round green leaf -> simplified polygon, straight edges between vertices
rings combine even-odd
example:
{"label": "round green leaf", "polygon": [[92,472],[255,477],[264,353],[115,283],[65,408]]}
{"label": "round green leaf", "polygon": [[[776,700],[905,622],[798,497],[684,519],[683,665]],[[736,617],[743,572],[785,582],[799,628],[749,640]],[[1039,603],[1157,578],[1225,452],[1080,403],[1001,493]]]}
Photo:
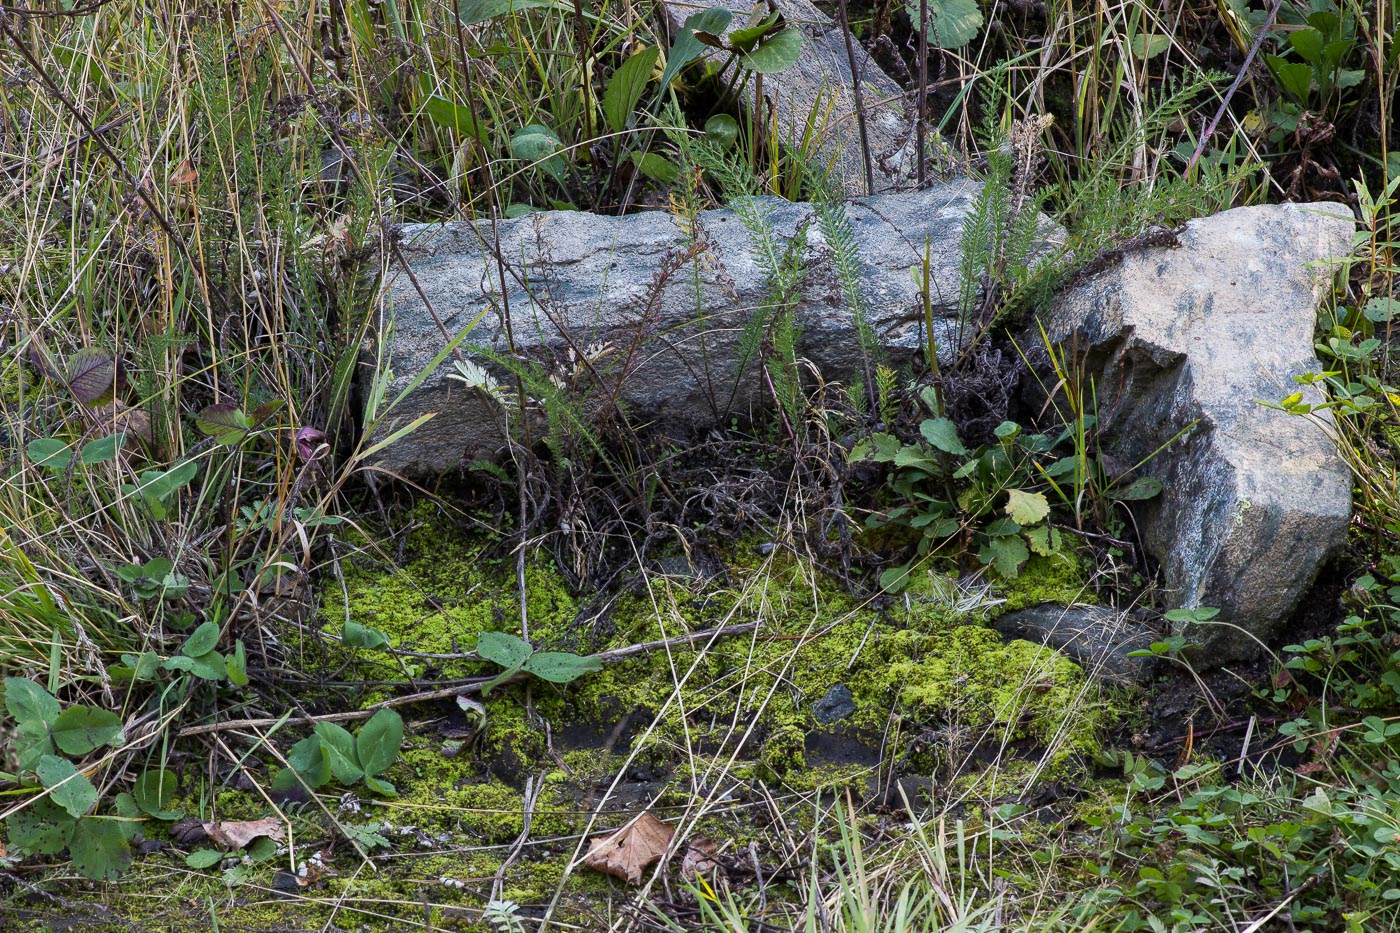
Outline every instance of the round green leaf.
{"label": "round green leaf", "polygon": [[[928,41],[930,46],[951,50],[959,49],[971,42],[977,35],[983,23],[983,14],[976,0],[928,0]],[[914,10],[914,21],[918,23],[918,11]]]}
{"label": "round green leaf", "polygon": [[67,755],[82,756],[106,744],[124,744],[120,717],[108,710],[82,706],[73,706],[63,711],[52,724],[52,738],[59,749]]}
{"label": "round green leaf", "polygon": [[115,820],[99,817],[86,817],[78,821],[69,844],[69,851],[74,867],[87,878],[98,881],[113,881],[130,867],[132,859],[130,847],[123,832],[121,823]]}
{"label": "round green leaf", "polygon": [[185,861],[188,867],[195,869],[203,869],[211,867],[219,863],[223,857],[223,853],[213,849],[200,849],[186,856]]}
{"label": "round green leaf", "polygon": [[708,119],[704,126],[704,132],[706,137],[719,145],[722,150],[726,150],[732,146],[737,139],[739,131],[739,125],[735,118],[727,114],[716,114]]}
{"label": "round green leaf", "polygon": [[9,845],[28,854],[45,855],[57,855],[67,847],[77,822],[64,810],[46,798],[36,801],[10,815],[5,822]]}
{"label": "round green leaf", "polygon": [[66,759],[55,756],[44,756],[39,761],[36,772],[42,785],[51,790],[50,799],[74,817],[80,817],[97,804],[98,793],[87,777],[78,772],[74,765]]}
{"label": "round green leaf", "polygon": [[171,771],[166,769],[152,769],[143,772],[137,779],[133,787],[134,798],[140,809],[159,820],[178,820],[182,814],[165,808],[175,798],[178,788],[177,776]]}
{"label": "round green leaf", "polygon": [[936,448],[947,453],[962,456],[968,455],[968,451],[959,438],[954,424],[950,419],[944,417],[924,420],[920,426],[920,432],[924,438]]}
{"label": "round green leaf", "polygon": [[92,441],[84,445],[80,454],[80,460],[85,465],[93,465],[109,461],[115,458],[118,450],[124,442],[126,436],[122,431]]}
{"label": "round green leaf", "polygon": [[510,142],[510,151],[514,158],[537,165],[557,177],[562,171],[562,161],[554,154],[561,148],[562,144],[557,135],[550,128],[537,124],[530,124],[519,129],[512,136]]}
{"label": "round green leaf", "polygon": [[218,624],[211,620],[203,623],[193,631],[182,647],[182,654],[192,658],[196,658],[206,654],[214,648],[219,638],[220,628]]}
{"label": "round green leaf", "polygon": [[72,448],[66,443],[56,438],[38,438],[29,442],[26,446],[26,454],[31,461],[40,466],[53,470],[62,470],[67,468],[72,459]]}
{"label": "round green leaf", "polygon": [[34,681],[23,678],[10,677],[4,680],[6,710],[15,720],[22,723],[32,721],[41,722],[47,725],[52,724],[60,714],[60,704],[48,691]]}

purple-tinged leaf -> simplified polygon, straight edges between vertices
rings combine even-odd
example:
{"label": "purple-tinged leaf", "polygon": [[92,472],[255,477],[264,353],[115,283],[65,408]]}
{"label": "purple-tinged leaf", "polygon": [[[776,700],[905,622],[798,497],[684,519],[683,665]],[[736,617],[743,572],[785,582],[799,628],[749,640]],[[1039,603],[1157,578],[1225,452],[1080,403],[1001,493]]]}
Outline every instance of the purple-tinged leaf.
{"label": "purple-tinged leaf", "polygon": [[196,424],[199,430],[224,446],[235,446],[246,436],[252,425],[248,417],[238,406],[228,403],[217,403],[205,407],[196,415]]}
{"label": "purple-tinged leaf", "polygon": [[257,427],[261,425],[284,407],[284,401],[279,398],[263,403],[255,408],[250,415],[250,427]]}
{"label": "purple-tinged leaf", "polygon": [[308,462],[315,462],[324,454],[323,443],[325,439],[325,435],[323,431],[310,427],[301,427],[294,433],[294,441],[299,457]]}
{"label": "purple-tinged leaf", "polygon": [[65,360],[63,366],[63,380],[74,397],[85,405],[93,404],[113,387],[116,370],[115,357],[109,352],[97,347],[83,347]]}

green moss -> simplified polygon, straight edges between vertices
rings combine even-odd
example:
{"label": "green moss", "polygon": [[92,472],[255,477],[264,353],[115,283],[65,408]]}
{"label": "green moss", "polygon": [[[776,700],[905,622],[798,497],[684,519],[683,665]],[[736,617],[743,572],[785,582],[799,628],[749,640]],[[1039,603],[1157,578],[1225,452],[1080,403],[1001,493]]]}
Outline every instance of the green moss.
{"label": "green moss", "polygon": [[1074,552],[1066,550],[1050,556],[1033,555],[1015,579],[998,582],[997,591],[1005,600],[998,613],[1014,611],[1046,603],[1066,605],[1077,603],[1093,603],[1097,600],[1087,582],[1081,560]]}
{"label": "green moss", "polygon": [[1085,677],[1077,665],[1048,648],[1020,640],[1005,643],[995,632],[978,626],[961,626],[926,643],[921,657],[892,666],[890,676],[899,686],[899,697],[907,715],[924,724],[956,724],[976,731],[993,729],[995,742],[1029,739],[1049,749],[1057,762],[1073,752],[1092,752],[1103,718],[1097,706],[1086,701]]}

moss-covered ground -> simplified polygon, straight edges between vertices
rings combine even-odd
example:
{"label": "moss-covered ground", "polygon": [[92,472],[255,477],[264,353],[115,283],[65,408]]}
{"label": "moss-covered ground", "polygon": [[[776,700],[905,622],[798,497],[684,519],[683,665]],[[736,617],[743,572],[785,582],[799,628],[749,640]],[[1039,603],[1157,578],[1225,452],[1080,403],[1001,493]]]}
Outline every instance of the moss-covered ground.
{"label": "moss-covered ground", "polygon": [[[860,814],[923,805],[908,789],[943,788],[962,819],[978,820],[985,802],[1022,796],[1039,781],[1088,781],[1090,764],[1113,715],[1113,698],[1086,680],[1075,664],[1045,647],[1001,638],[988,623],[1011,606],[1083,598],[1082,572],[1072,557],[1036,558],[1015,583],[972,590],[926,571],[898,599],[856,598],[788,552],[738,542],[725,557],[726,573],[707,582],[644,574],[606,602],[572,593],[546,556],[531,555],[524,568],[529,638],[536,649],[588,654],[670,639],[672,644],[632,655],[566,686],[533,679],[509,684],[482,698],[484,725],[450,698],[400,709],[407,726],[403,752],[385,776],[400,792],[389,798],[328,784],[318,803],[286,807],[294,843],[268,858],[194,870],[160,824],[145,827],[156,851],[138,861],[93,927],[265,930],[485,929],[481,911],[493,900],[515,902],[524,916],[553,916],[587,930],[629,899],[626,884],[577,865],[585,841],[647,809],[678,828],[680,838],[707,837],[739,864],[753,861],[770,886],[792,868],[785,861],[831,828],[830,807],[849,799]],[[396,560],[363,549],[344,559],[319,591],[317,648],[347,683],[364,678],[360,705],[387,699],[407,677],[421,690],[496,671],[471,653],[483,631],[521,632],[515,562],[491,539],[461,530],[441,514],[420,510]],[[245,819],[274,813],[260,790],[223,788],[182,801],[201,818]],[[337,636],[347,620],[384,632],[391,650],[343,648]],[[835,722],[819,722],[813,706],[840,685],[850,693]],[[683,885],[672,864],[656,878],[670,890]],[[738,629],[686,645],[682,635]]]}

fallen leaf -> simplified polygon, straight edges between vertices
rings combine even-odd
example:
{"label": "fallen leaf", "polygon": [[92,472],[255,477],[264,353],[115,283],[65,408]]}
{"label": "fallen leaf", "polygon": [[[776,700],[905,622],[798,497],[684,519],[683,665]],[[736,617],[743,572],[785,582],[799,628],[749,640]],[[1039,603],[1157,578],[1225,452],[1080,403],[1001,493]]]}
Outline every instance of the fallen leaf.
{"label": "fallen leaf", "polygon": [[191,165],[187,159],[181,162],[170,178],[171,184],[178,185],[193,185],[197,183],[199,178],[199,173]]}
{"label": "fallen leaf", "polygon": [[271,817],[255,820],[227,822],[205,822],[203,828],[213,842],[230,850],[240,850],[257,838],[265,836],[279,841],[285,837],[285,829],[280,820]]}
{"label": "fallen leaf", "polygon": [[708,876],[715,872],[719,865],[717,858],[717,847],[713,841],[704,836],[696,836],[690,841],[682,859],[681,876],[686,882],[693,882],[697,876]]}
{"label": "fallen leaf", "polygon": [[86,411],[101,431],[107,434],[121,432],[139,437],[148,443],[152,443],[153,437],[149,415],[144,410],[127,405],[120,401],[114,400],[103,405],[89,408]]}
{"label": "fallen leaf", "polygon": [[661,859],[669,847],[675,832],[673,827],[659,820],[647,811],[613,834],[593,840],[589,851],[583,861],[586,866],[622,879],[631,884],[639,884],[645,871]]}

